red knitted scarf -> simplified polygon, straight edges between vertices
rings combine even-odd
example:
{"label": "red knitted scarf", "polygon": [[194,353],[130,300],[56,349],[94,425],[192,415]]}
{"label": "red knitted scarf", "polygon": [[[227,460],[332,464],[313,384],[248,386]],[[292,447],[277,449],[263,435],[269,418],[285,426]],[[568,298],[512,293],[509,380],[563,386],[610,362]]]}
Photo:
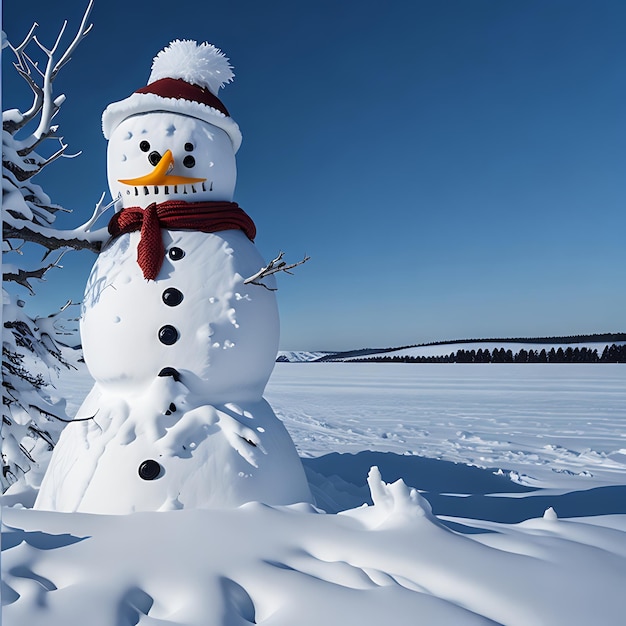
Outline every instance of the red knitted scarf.
{"label": "red knitted scarf", "polygon": [[252,242],[256,234],[256,228],[251,218],[234,202],[201,202],[193,203],[173,200],[158,204],[154,203],[143,209],[136,207],[124,208],[112,217],[108,226],[109,233],[114,237],[137,230],[141,231],[137,260],[145,278],[153,281],[158,274],[163,262],[165,251],[160,229],[177,230],[194,230],[202,232],[215,232],[231,229],[241,229]]}

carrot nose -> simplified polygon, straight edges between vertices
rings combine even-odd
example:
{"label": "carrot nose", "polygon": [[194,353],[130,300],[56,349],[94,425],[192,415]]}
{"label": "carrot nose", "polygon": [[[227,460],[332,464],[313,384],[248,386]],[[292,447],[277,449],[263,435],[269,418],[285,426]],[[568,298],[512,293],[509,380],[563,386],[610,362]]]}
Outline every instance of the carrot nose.
{"label": "carrot nose", "polygon": [[207,178],[196,178],[171,175],[167,173],[172,170],[174,166],[174,158],[171,150],[167,150],[162,156],[158,163],[150,173],[136,178],[128,179],[118,179],[118,182],[133,186],[152,185],[156,186],[167,185],[178,185],[191,184],[205,181]]}

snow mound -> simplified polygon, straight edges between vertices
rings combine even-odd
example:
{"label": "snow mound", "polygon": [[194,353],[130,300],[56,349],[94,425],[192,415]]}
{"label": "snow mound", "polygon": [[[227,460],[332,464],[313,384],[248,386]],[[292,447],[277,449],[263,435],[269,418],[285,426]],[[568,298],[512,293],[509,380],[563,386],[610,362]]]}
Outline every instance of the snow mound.
{"label": "snow mound", "polygon": [[120,516],[57,513],[22,509],[4,510],[2,577],[3,618],[8,626],[135,625],[267,624],[272,626],[407,623],[408,616],[430,625],[537,624],[566,625],[619,622],[623,614],[622,591],[626,576],[626,516],[608,516],[591,522],[537,519],[514,525],[470,521],[477,534],[464,535],[443,526],[420,495],[400,481],[390,485],[383,482],[376,467],[368,475],[373,504],[334,515],[323,514],[309,505],[273,507],[253,502],[236,509],[151,512]]}

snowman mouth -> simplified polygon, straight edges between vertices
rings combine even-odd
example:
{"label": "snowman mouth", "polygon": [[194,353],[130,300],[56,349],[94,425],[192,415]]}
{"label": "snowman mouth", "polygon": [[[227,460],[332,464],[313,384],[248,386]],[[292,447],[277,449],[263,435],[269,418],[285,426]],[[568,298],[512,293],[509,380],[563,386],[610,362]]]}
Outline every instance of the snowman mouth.
{"label": "snowman mouth", "polygon": [[172,194],[179,195],[191,195],[202,192],[213,191],[213,184],[212,180],[208,185],[205,180],[198,183],[160,185],[149,185],[135,186],[131,189],[126,190],[127,195],[141,196],[156,195],[168,195]]}
{"label": "snowman mouth", "polygon": [[193,189],[192,193],[197,193],[196,189],[201,183],[204,191],[206,191],[205,178],[196,178],[170,174],[174,166],[174,158],[170,150],[167,150],[155,166],[152,172],[135,178],[127,179],[118,179],[119,182],[135,189],[135,195],[140,195],[139,190],[143,188],[145,195],[149,195],[152,188],[155,193],[159,193],[158,189],[164,189],[166,194],[172,189],[183,188],[182,194],[190,193],[189,189]]}

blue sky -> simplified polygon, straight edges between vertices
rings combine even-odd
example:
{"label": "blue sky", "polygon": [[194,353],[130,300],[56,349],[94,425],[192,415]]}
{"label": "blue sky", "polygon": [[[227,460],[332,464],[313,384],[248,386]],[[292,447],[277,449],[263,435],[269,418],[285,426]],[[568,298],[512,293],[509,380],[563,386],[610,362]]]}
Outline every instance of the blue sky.
{"label": "blue sky", "polygon": [[[102,109],[146,84],[152,57],[173,38],[190,38],[213,43],[229,56],[237,78],[220,95],[244,134],[235,200],[255,219],[258,246],[267,259],[284,249],[288,261],[311,255],[310,262],[278,280],[283,349],[342,349],[390,346],[459,338],[561,335],[626,330],[626,32],[626,4],[621,0],[538,0],[288,1],[174,2],[97,0],[91,19],[95,26],[60,75],[55,88],[68,96],[57,119],[71,151],[82,151],[81,157],[54,163],[37,180],[55,201],[75,212],[60,223],[68,228],[85,220],[106,186],[105,141],[99,128]],[[87,1],[33,1],[23,6],[13,0],[3,5],[3,29],[15,44],[37,20],[43,41],[51,42],[65,17],[73,34]],[[49,313],[70,298],[80,300],[93,255],[69,252],[58,269],[28,302],[34,312]],[[3,62],[3,110],[28,102],[28,89],[12,74],[7,53]]]}

